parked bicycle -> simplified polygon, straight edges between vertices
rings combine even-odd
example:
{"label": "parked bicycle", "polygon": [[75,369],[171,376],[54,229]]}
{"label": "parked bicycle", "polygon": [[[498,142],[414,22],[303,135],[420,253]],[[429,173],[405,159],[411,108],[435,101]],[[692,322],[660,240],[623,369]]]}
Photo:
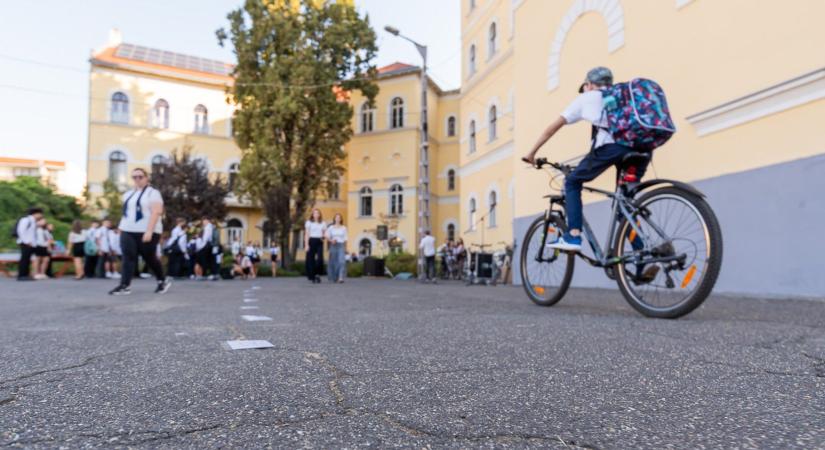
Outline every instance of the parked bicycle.
{"label": "parked bicycle", "polygon": [[[572,253],[547,248],[547,244],[556,240],[566,229],[565,195],[547,195],[549,206],[544,215],[532,222],[525,235],[520,257],[522,282],[528,297],[539,306],[551,306],[560,301],[570,287],[576,255],[595,267],[604,268],[608,278],[616,280],[620,291],[633,308],[648,317],[677,318],[686,315],[702,304],[711,292],[717,279],[722,263],[722,234],[717,218],[701,192],[686,183],[672,180],[656,179],[638,183],[627,169],[650,159],[650,154],[633,152],[624,158],[619,168],[616,190],[612,192],[585,186],[585,190],[611,199],[612,210],[604,249],[599,245],[587,220],[583,221],[583,235],[593,252],[593,257],[578,253]],[[567,176],[575,167],[538,158],[533,166],[540,170],[547,165]]]}

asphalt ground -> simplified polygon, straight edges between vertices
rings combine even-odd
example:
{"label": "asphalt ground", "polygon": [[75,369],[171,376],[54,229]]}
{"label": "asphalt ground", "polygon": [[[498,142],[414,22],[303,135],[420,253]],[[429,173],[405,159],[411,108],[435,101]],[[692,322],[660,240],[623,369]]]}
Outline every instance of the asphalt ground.
{"label": "asphalt ground", "polygon": [[[690,316],[676,321],[645,319],[630,308],[616,291],[572,289],[561,303],[551,308],[533,307],[519,287],[471,287],[360,279],[341,285],[312,285],[302,279],[202,282],[176,282],[165,296],[152,295],[153,283],[136,280],[131,297],[109,297],[110,282],[64,280],[22,283],[0,279],[0,447],[51,448],[127,447],[152,448],[394,448],[825,448],[825,301],[713,297]],[[226,340],[268,339],[275,347],[262,350],[228,350]],[[246,322],[240,316],[268,315],[272,321]]]}

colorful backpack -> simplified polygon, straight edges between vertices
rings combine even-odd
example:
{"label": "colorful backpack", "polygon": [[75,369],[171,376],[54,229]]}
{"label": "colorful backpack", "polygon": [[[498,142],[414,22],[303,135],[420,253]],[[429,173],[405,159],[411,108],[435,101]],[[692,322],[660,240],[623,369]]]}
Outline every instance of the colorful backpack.
{"label": "colorful backpack", "polygon": [[602,94],[604,101],[604,114],[607,120],[608,128],[616,143],[628,146],[641,151],[650,151],[662,145],[677,131],[669,112],[665,95],[661,87],[654,81],[642,78],[637,78],[628,82],[616,84],[602,90]]}

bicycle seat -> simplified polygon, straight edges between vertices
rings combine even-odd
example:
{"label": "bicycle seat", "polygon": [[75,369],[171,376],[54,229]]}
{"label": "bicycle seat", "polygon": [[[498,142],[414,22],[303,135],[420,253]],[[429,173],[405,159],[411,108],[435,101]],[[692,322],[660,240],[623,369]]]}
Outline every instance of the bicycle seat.
{"label": "bicycle seat", "polygon": [[632,165],[638,163],[647,162],[651,159],[652,155],[651,153],[631,152],[624,155],[621,162],[622,165]]}

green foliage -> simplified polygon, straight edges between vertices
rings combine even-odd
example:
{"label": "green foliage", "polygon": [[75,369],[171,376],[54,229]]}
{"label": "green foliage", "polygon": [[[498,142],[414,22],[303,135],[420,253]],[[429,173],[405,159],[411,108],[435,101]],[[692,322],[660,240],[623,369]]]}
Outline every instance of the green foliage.
{"label": "green foliage", "polygon": [[363,276],[363,262],[353,262],[347,264],[347,277],[352,278],[357,278]]}
{"label": "green foliage", "polygon": [[[109,218],[113,224],[118,224],[122,215],[122,194],[115,183],[108,179],[103,182],[103,194],[95,199],[94,205],[97,211],[102,213],[102,218]],[[88,195],[86,192],[84,195]]]}
{"label": "green foliage", "polygon": [[293,238],[292,247],[288,239],[299,229],[318,194],[329,188],[329,181],[338,179],[342,173],[345,156],[343,146],[351,137],[350,123],[353,112],[345,98],[348,92],[359,90],[372,102],[379,89],[373,81],[377,71],[371,63],[377,51],[375,34],[366,18],[361,18],[353,6],[343,2],[322,2],[303,0],[299,2],[246,0],[242,7],[229,13],[229,29],[216,31],[221,46],[230,41],[238,61],[234,71],[235,82],[228,91],[237,107],[233,120],[234,137],[243,154],[236,191],[261,206],[275,229],[287,261],[293,261],[299,242]]}
{"label": "green foliage", "polygon": [[401,272],[408,272],[413,274],[417,274],[417,260],[416,256],[408,253],[398,252],[400,253],[390,253],[385,259],[385,265],[393,274],[397,274]]}
{"label": "green foliage", "polygon": [[74,197],[57,194],[52,186],[43,185],[36,177],[21,177],[14,181],[0,181],[0,249],[11,250],[17,247],[15,241],[11,236],[11,232],[18,219],[23,216],[28,208],[36,206],[43,208],[46,219],[55,225],[54,235],[56,240],[65,240],[72,221],[76,219],[84,219],[82,208]]}
{"label": "green foliage", "polygon": [[167,160],[167,164],[152,172],[151,179],[151,185],[160,191],[164,200],[165,214],[163,220],[164,229],[171,230],[177,217],[184,217],[188,222],[200,219],[204,216],[208,216],[217,221],[222,221],[226,216],[228,212],[225,199],[229,192],[227,183],[219,177],[210,178],[208,167],[199,160],[191,158],[191,147],[185,147],[182,152],[173,151]]}

